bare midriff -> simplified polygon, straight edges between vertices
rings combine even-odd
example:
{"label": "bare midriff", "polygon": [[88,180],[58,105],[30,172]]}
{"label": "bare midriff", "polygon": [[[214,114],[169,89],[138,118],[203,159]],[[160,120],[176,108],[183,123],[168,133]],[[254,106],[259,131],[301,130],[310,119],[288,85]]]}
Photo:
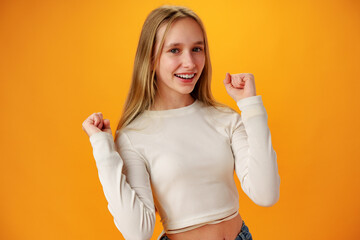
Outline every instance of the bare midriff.
{"label": "bare midriff", "polygon": [[242,219],[239,213],[237,216],[229,220],[214,224],[208,224],[195,229],[184,232],[172,234],[166,234],[170,240],[192,240],[196,239],[217,240],[234,240],[241,230],[242,224]]}

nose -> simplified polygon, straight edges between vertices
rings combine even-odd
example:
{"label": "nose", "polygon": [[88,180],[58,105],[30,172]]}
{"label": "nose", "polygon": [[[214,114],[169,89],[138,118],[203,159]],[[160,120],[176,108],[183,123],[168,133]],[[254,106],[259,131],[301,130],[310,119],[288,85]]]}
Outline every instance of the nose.
{"label": "nose", "polygon": [[182,60],[184,68],[188,68],[191,69],[195,67],[195,65],[194,56],[190,53],[186,51],[183,54],[183,62]]}

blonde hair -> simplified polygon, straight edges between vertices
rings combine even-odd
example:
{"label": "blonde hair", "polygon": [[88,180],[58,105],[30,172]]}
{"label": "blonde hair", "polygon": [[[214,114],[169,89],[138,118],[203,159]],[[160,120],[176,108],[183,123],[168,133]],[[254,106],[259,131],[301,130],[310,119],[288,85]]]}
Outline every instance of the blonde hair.
{"label": "blonde hair", "polygon": [[[192,97],[201,101],[207,106],[222,107],[226,106],[214,100],[211,91],[211,84],[212,70],[207,37],[204,26],[200,18],[191,10],[185,7],[177,6],[164,5],[153,10],[147,17],[142,28],[134,63],[131,86],[124,106],[123,113],[118,123],[117,130],[127,126],[141,113],[145,110],[149,110],[154,101],[156,90],[156,85],[155,70],[157,66],[164,43],[166,35],[173,22],[178,19],[189,17],[193,19],[198,23],[202,30],[204,39],[205,63],[203,70],[199,79],[192,92],[190,93]],[[158,30],[163,24],[167,24],[164,34],[160,42],[158,52],[154,53],[155,49],[155,45],[157,41],[156,36]]]}

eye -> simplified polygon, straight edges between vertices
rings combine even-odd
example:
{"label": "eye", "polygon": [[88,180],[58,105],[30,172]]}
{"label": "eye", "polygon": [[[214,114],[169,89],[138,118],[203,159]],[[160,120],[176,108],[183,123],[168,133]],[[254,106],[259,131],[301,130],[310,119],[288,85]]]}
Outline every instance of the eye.
{"label": "eye", "polygon": [[179,51],[179,49],[175,48],[173,49],[171,49],[170,52],[173,53],[179,53],[175,51]]}
{"label": "eye", "polygon": [[201,52],[203,49],[199,47],[196,47],[192,50],[195,50],[195,52]]}

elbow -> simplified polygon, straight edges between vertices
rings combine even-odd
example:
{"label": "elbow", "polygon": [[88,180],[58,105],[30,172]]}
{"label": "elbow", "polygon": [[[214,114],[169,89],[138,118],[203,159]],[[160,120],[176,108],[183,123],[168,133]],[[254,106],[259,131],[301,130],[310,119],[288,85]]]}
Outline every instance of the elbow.
{"label": "elbow", "polygon": [[118,228],[123,236],[125,240],[150,240],[152,237],[154,229],[154,226],[143,227],[145,228],[135,229],[136,228],[121,229],[121,230]]}
{"label": "elbow", "polygon": [[262,194],[258,194],[255,196],[253,198],[254,203],[260,206],[265,207],[270,207],[274,205],[279,201],[280,195],[280,179],[278,176],[275,186],[269,187],[265,190],[265,188],[262,192]]}
{"label": "elbow", "polygon": [[116,227],[117,227],[123,236],[125,240],[150,240],[152,237],[154,231],[155,223],[155,213],[153,212],[149,212],[149,213],[142,215],[141,218],[140,222],[137,223],[139,224],[131,224],[129,216],[128,221],[127,223],[125,218],[122,224],[117,224],[116,220],[114,218]]}
{"label": "elbow", "polygon": [[149,232],[151,231],[144,232],[146,231],[140,231],[142,232],[134,233],[129,237],[128,237],[124,235],[124,238],[127,240],[150,240],[153,234],[153,231]]}
{"label": "elbow", "polygon": [[270,196],[266,196],[262,198],[257,199],[255,200],[256,199],[252,200],[255,201],[253,202],[260,206],[265,207],[270,207],[276,204],[279,200],[280,195],[278,194],[273,194]]}

